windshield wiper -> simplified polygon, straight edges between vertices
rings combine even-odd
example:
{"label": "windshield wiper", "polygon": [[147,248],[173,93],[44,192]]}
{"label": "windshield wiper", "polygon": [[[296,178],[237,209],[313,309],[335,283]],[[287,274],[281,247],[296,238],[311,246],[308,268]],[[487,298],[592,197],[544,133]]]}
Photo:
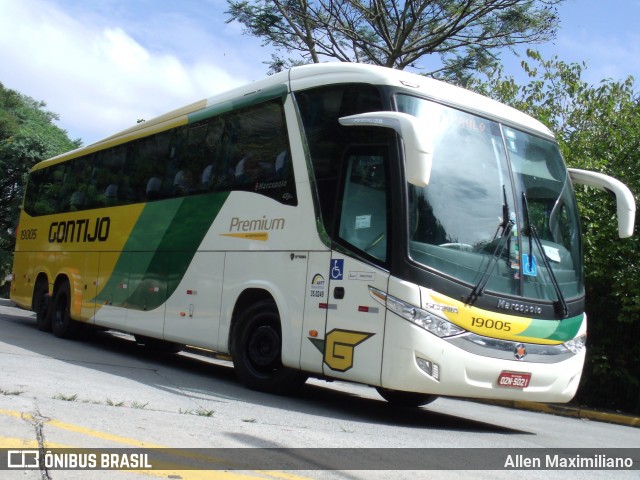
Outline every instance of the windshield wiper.
{"label": "windshield wiper", "polygon": [[558,299],[554,304],[555,310],[562,315],[562,318],[568,318],[568,307],[558,282],[551,266],[548,261],[540,238],[534,225],[532,225],[528,206],[527,196],[525,192],[522,192],[523,210],[527,223],[527,234],[529,238],[529,271],[532,270],[534,258],[533,257],[532,240],[534,240],[542,258],[542,262],[549,275],[550,278]]}
{"label": "windshield wiper", "polygon": [[502,228],[500,239],[496,245],[488,264],[483,273],[480,279],[470,293],[465,302],[466,304],[471,305],[483,294],[489,279],[503,252],[511,236],[515,222],[510,217],[509,207],[507,201],[506,185],[503,185],[503,218],[501,223],[498,227],[491,243],[497,238],[500,228]]}

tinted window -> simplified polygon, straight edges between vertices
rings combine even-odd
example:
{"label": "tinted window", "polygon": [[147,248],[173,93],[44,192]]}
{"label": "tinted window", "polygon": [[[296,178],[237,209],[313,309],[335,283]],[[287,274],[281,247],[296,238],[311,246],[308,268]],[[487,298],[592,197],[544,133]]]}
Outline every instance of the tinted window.
{"label": "tinted window", "polygon": [[308,146],[318,198],[317,199],[325,230],[329,235],[333,235],[336,203],[339,191],[338,185],[345,161],[345,154],[351,146],[377,145],[389,143],[390,133],[384,129],[360,128],[344,127],[339,124],[338,119],[349,115],[384,110],[379,90],[375,86],[361,84],[353,85],[348,84],[317,88],[295,93],[295,96],[304,128],[306,142]]}
{"label": "tinted window", "polygon": [[237,110],[153,135],[33,172],[30,177],[25,198],[25,211],[32,215],[43,215],[144,202],[217,191],[241,190],[252,191],[289,205],[297,205],[296,192],[283,108],[280,100],[273,100],[262,104]]}

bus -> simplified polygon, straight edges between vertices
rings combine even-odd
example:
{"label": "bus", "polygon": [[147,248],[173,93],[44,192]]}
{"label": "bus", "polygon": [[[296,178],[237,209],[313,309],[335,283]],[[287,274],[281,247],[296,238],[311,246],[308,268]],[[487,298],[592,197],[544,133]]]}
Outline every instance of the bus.
{"label": "bus", "polygon": [[239,379],[251,389],[276,393],[289,393],[310,377],[355,382],[375,387],[385,400],[403,406],[422,406],[440,395],[566,403],[576,393],[584,361],[587,325],[580,225],[573,184],[586,184],[616,195],[619,235],[628,238],[634,230],[635,199],[624,184],[600,173],[567,169],[551,132],[539,122],[518,111],[471,92],[415,74],[360,64],[331,63],[298,67],[155,118],[93,144],[39,163],[30,171],[17,234],[10,298],[19,306],[34,310],[38,328],[69,339],[88,326],[132,334],[139,344],[169,352],[187,345],[230,356]]}

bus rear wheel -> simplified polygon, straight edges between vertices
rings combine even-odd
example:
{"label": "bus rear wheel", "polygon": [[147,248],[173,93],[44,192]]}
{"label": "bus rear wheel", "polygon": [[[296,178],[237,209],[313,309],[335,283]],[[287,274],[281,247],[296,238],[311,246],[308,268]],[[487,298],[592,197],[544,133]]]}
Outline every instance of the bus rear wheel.
{"label": "bus rear wheel", "polygon": [[34,296],[33,308],[36,313],[36,323],[38,330],[46,332],[50,332],[52,328],[51,321],[51,316],[49,312],[50,302],[51,299],[48,290],[48,286],[46,284],[41,284],[36,288],[36,292]]}
{"label": "bus rear wheel", "polygon": [[412,408],[416,408],[430,403],[437,399],[437,395],[412,392],[407,392],[387,389],[380,387],[375,387],[378,392],[386,401],[395,406],[407,407]]}
{"label": "bus rear wheel", "polygon": [[70,289],[68,282],[64,281],[59,286],[55,292],[53,302],[49,312],[50,316],[52,330],[54,335],[60,338],[66,338],[68,339],[76,337],[79,331],[80,325],[71,318],[70,313],[71,300]]}
{"label": "bus rear wheel", "polygon": [[288,394],[300,387],[306,380],[306,376],[300,372],[283,366],[281,359],[282,347],[282,338],[279,314],[275,302],[263,300],[254,304],[240,314],[236,322],[231,343],[231,352],[235,370],[241,381],[251,389],[276,394]]}

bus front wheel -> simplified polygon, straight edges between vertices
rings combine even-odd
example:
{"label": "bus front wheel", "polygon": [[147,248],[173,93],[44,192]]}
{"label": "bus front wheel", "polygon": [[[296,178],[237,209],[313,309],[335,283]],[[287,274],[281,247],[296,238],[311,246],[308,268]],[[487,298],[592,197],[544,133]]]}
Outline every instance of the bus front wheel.
{"label": "bus front wheel", "polygon": [[58,287],[54,295],[53,303],[49,311],[52,330],[54,335],[60,338],[74,338],[78,333],[80,325],[71,318],[70,313],[71,300],[70,289],[68,282],[64,281]]}
{"label": "bus front wheel", "polygon": [[430,403],[437,399],[437,395],[412,392],[406,392],[387,389],[380,387],[376,387],[376,389],[383,398],[392,405],[404,407],[416,408]]}
{"label": "bus front wheel", "polygon": [[279,314],[275,302],[263,300],[254,304],[241,313],[236,322],[232,336],[231,347],[231,352],[235,370],[241,381],[251,389],[270,393],[281,394],[290,393],[306,381],[306,377],[302,373],[283,366],[281,359],[282,347],[282,338]]}

